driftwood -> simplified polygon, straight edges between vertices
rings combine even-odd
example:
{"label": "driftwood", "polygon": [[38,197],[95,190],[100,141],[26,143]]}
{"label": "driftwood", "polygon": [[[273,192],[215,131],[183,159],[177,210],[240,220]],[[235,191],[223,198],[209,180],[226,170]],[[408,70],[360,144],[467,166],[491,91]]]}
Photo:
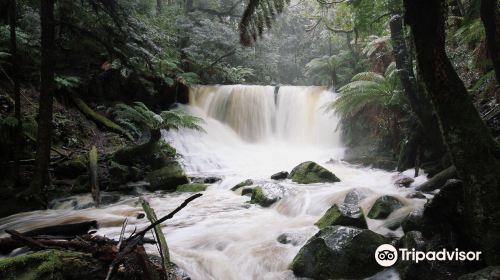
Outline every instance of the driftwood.
{"label": "driftwood", "polygon": [[88,233],[92,229],[97,229],[98,225],[97,221],[93,220],[91,221],[87,221],[78,223],[66,224],[45,227],[39,228],[29,231],[22,233],[24,236],[28,236],[30,237],[43,235],[54,236],[72,236],[73,238],[78,235],[83,235]]}
{"label": "driftwood", "polygon": [[[168,246],[167,242],[160,225],[156,225],[154,228],[155,237],[158,242],[158,248],[162,262],[162,267],[165,272],[170,271],[170,258]],[[151,208],[148,202],[142,199],[142,206],[144,210],[149,221],[153,223],[157,221],[157,217],[155,212],[153,208]]]}
{"label": "driftwood", "polygon": [[98,208],[100,205],[100,193],[98,181],[98,159],[97,148],[93,145],[91,149],[89,152],[89,172],[91,191],[93,199],[94,199],[95,205]]}
{"label": "driftwood", "polygon": [[457,174],[455,166],[451,166],[446,169],[442,171],[435,175],[430,179],[416,188],[416,190],[424,192],[430,192],[440,188],[441,187],[445,184],[448,179],[456,178]]}

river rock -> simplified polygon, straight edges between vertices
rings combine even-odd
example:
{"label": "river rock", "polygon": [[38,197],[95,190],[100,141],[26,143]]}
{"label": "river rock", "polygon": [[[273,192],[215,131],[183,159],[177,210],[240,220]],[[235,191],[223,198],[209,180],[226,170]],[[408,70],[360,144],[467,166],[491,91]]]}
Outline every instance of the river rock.
{"label": "river rock", "polygon": [[165,166],[149,173],[146,178],[150,185],[146,188],[151,191],[162,190],[174,190],[177,186],[188,183],[188,179],[181,166],[177,161],[171,161],[167,163],[166,162]]}
{"label": "river rock", "polygon": [[422,229],[423,219],[423,209],[416,209],[411,212],[405,217],[401,223],[402,228],[404,232],[408,232]]}
{"label": "river rock", "polygon": [[356,189],[349,191],[346,195],[344,199],[344,203],[348,204],[352,204],[357,205],[364,199],[368,196],[367,192],[361,189]]}
{"label": "river rock", "polygon": [[246,195],[251,196],[253,192],[254,188],[250,187],[244,187],[242,190],[241,196],[242,195]]}
{"label": "river rock", "polygon": [[361,278],[368,277],[383,269],[383,267],[377,264],[374,257],[374,253],[378,246],[390,242],[386,238],[370,230],[351,227],[337,226],[324,228],[311,238],[307,242],[301,249],[291,264],[291,268],[296,276],[317,279],[322,279]]}
{"label": "river rock", "polygon": [[289,175],[289,178],[294,182],[302,184],[319,183],[325,183],[329,182],[331,183],[336,182],[340,182],[339,178],[325,168],[312,161],[308,161],[303,163],[302,163],[297,166],[293,169]]}
{"label": "river rock", "polygon": [[282,234],[277,237],[277,241],[282,244],[289,244],[295,246],[297,246],[304,243],[310,235],[310,233],[306,232],[288,232]]}
{"label": "river rock", "polygon": [[231,191],[235,191],[240,188],[242,187],[249,186],[253,185],[253,181],[250,179],[246,179],[248,180],[243,181],[231,188]]}
{"label": "river rock", "polygon": [[185,184],[178,186],[177,185],[176,191],[179,192],[198,192],[205,191],[207,187],[205,184],[199,183],[191,183],[189,184]]}
{"label": "river rock", "polygon": [[352,204],[338,203],[329,208],[323,216],[314,224],[321,229],[323,229],[328,226],[333,226],[337,225],[346,226],[350,226],[359,228],[364,229],[368,228],[362,209],[358,206]]}
{"label": "river rock", "polygon": [[75,178],[82,174],[84,174],[88,172],[88,162],[86,157],[82,155],[81,156],[74,157],[76,158],[66,160],[56,165],[55,168],[54,172],[59,176],[66,178]]}
{"label": "river rock", "polygon": [[404,236],[399,241],[400,247],[409,249],[410,250],[414,249],[417,250],[421,251],[425,251],[425,241],[421,232],[419,231],[408,231],[410,232],[406,232]]}
{"label": "river rock", "polygon": [[407,197],[405,198],[414,199],[426,199],[426,196],[421,192],[417,191],[415,192],[410,193],[404,197]]}
{"label": "river rock", "polygon": [[391,196],[387,195],[381,197],[377,199],[372,207],[369,212],[367,216],[372,219],[384,219],[388,217],[392,212],[402,207],[403,205],[399,200]]}
{"label": "river rock", "polygon": [[394,179],[394,185],[398,187],[403,187],[407,188],[415,181],[413,178],[399,174]]}
{"label": "river rock", "polygon": [[213,184],[218,182],[222,180],[222,179],[218,177],[211,176],[209,177],[198,177],[190,178],[192,183],[198,183],[209,184]]}
{"label": "river rock", "polygon": [[271,179],[276,180],[283,180],[287,178],[289,174],[287,171],[282,171],[277,173],[276,173],[271,176]]}
{"label": "river rock", "polygon": [[262,186],[258,186],[254,188],[252,194],[250,202],[254,204],[258,204],[264,207],[268,207],[277,201],[289,194],[289,189],[283,186],[278,184],[269,183]]}

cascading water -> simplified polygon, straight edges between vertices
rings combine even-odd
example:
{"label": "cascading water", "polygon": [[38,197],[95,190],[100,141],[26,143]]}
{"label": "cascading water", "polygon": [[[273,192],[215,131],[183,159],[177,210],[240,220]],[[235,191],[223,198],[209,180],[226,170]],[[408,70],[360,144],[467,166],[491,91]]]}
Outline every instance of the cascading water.
{"label": "cascading water", "polygon": [[[190,176],[218,176],[223,180],[210,186],[201,198],[196,200],[163,225],[173,261],[184,269],[194,279],[294,279],[293,273],[288,270],[288,266],[301,247],[318,229],[313,225],[332,204],[343,201],[346,193],[354,188],[361,188],[371,195],[360,204],[366,214],[376,198],[384,193],[398,196],[406,206],[391,214],[388,219],[381,221],[368,219],[368,228],[380,233],[389,233],[386,225],[406,214],[415,207],[421,207],[425,200],[410,200],[403,197],[413,189],[398,189],[392,184],[394,173],[349,165],[341,161],[344,149],[341,144],[339,134],[336,130],[338,120],[336,116],[326,111],[325,107],[335,98],[335,94],[320,87],[280,87],[276,94],[273,86],[230,86],[197,86],[190,91],[190,104],[185,106],[185,110],[204,119],[205,133],[187,130],[166,133],[165,137],[178,151],[182,156],[181,160]],[[75,210],[63,203],[58,209],[17,214],[0,220],[0,230],[11,228],[21,231],[57,223],[96,219],[101,225],[99,233],[116,238],[119,234],[122,221],[129,217],[130,232],[135,227],[141,228],[146,225],[145,219],[134,219],[142,210],[135,197],[125,197],[118,203],[99,209]],[[288,180],[278,182],[290,190],[290,194],[268,208],[248,204],[249,198],[229,189],[245,179],[252,179],[256,185],[271,182],[270,175],[280,171],[289,171],[299,163],[310,160],[317,162],[335,173],[343,181],[332,184],[297,185]],[[182,202],[189,194],[170,193],[144,194],[159,216],[165,215]],[[295,242],[290,244],[280,244],[276,238],[284,233],[294,236]],[[417,178],[415,186],[425,180],[422,176]],[[149,247],[150,252],[156,252],[156,247]],[[401,229],[391,233],[401,235]]]}

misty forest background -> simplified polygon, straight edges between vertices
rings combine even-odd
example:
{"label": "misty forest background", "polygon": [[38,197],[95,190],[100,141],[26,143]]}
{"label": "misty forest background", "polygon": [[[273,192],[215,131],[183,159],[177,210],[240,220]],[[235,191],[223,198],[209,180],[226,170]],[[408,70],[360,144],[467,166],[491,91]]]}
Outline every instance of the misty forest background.
{"label": "misty forest background", "polygon": [[[456,199],[463,202],[463,224],[458,239],[467,239],[467,247],[483,249],[485,264],[496,265],[500,263],[500,129],[500,3],[496,0],[305,0],[287,2],[283,0],[162,0],[124,1],[102,0],[1,0],[0,6],[0,218],[22,212],[46,208],[52,199],[91,191],[96,184],[104,191],[124,191],[125,183],[140,180],[176,156],[176,150],[161,139],[161,130],[185,127],[202,130],[201,120],[176,109],[175,103],[187,103],[189,86],[202,84],[303,85],[323,85],[334,89],[340,97],[326,109],[338,113],[342,119],[340,129],[347,148],[345,161],[390,170],[422,169],[430,177],[445,172],[457,174],[464,184],[463,192]],[[88,174],[89,151],[93,151],[98,178]],[[154,116],[162,111],[160,120]]]}

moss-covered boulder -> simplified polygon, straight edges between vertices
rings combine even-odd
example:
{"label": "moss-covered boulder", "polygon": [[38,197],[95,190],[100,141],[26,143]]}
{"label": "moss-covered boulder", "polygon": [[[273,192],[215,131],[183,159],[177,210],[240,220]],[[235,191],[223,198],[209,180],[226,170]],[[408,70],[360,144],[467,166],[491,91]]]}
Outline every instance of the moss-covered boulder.
{"label": "moss-covered boulder", "polygon": [[296,276],[317,279],[353,279],[369,277],[384,268],[377,264],[374,257],[374,253],[378,246],[389,242],[386,238],[378,234],[366,229],[360,229],[352,227],[336,226],[323,228],[303,246],[291,264],[291,268]]}
{"label": "moss-covered boulder", "polygon": [[80,156],[74,157],[76,158],[66,160],[56,165],[54,170],[57,175],[66,178],[75,178],[82,174],[84,174],[88,172],[88,161],[86,156],[82,155]]}
{"label": "moss-covered boulder", "polygon": [[55,280],[88,279],[98,279],[99,271],[104,272],[104,266],[95,259],[92,255],[79,252],[51,250],[30,253],[0,260],[0,279],[11,280],[21,279],[38,280],[52,279]]}
{"label": "moss-covered boulder", "polygon": [[178,192],[198,192],[205,191],[207,187],[205,184],[199,183],[193,183],[189,184],[184,184],[177,187],[176,190]]}
{"label": "moss-covered boulder", "polygon": [[302,163],[295,167],[291,172],[288,177],[294,182],[302,184],[319,183],[325,183],[329,182],[331,183],[340,181],[341,180],[332,173],[325,168],[312,161],[308,161],[303,163]]}
{"label": "moss-covered boulder", "polygon": [[264,207],[268,207],[284,197],[290,193],[289,189],[281,185],[277,184],[270,183],[263,186],[258,186],[254,188],[252,194],[251,198],[250,203],[254,204],[258,204]]}
{"label": "moss-covered boulder", "polygon": [[252,180],[251,179],[247,179],[247,180],[241,182],[231,188],[231,191],[235,191],[240,188],[242,187],[249,186],[253,185],[254,184]]}
{"label": "moss-covered boulder", "polygon": [[405,217],[401,223],[402,228],[404,232],[408,232],[417,230],[421,230],[423,226],[423,209],[416,209],[411,212]]}
{"label": "moss-covered boulder", "polygon": [[350,226],[359,228],[364,229],[368,228],[362,209],[358,206],[352,204],[338,203],[329,208],[319,221],[314,224],[321,229],[323,229],[328,226],[334,226],[338,225],[345,226]]}
{"label": "moss-covered boulder", "polygon": [[178,162],[174,161],[169,161],[161,168],[153,171],[148,174],[146,178],[150,185],[146,188],[151,191],[162,190],[175,190],[176,187],[188,183],[188,179],[181,166]]}
{"label": "moss-covered boulder", "polygon": [[403,205],[399,200],[392,196],[387,195],[381,197],[377,199],[372,207],[369,212],[367,216],[372,219],[384,219],[388,217],[392,212],[402,207],[403,207]]}

